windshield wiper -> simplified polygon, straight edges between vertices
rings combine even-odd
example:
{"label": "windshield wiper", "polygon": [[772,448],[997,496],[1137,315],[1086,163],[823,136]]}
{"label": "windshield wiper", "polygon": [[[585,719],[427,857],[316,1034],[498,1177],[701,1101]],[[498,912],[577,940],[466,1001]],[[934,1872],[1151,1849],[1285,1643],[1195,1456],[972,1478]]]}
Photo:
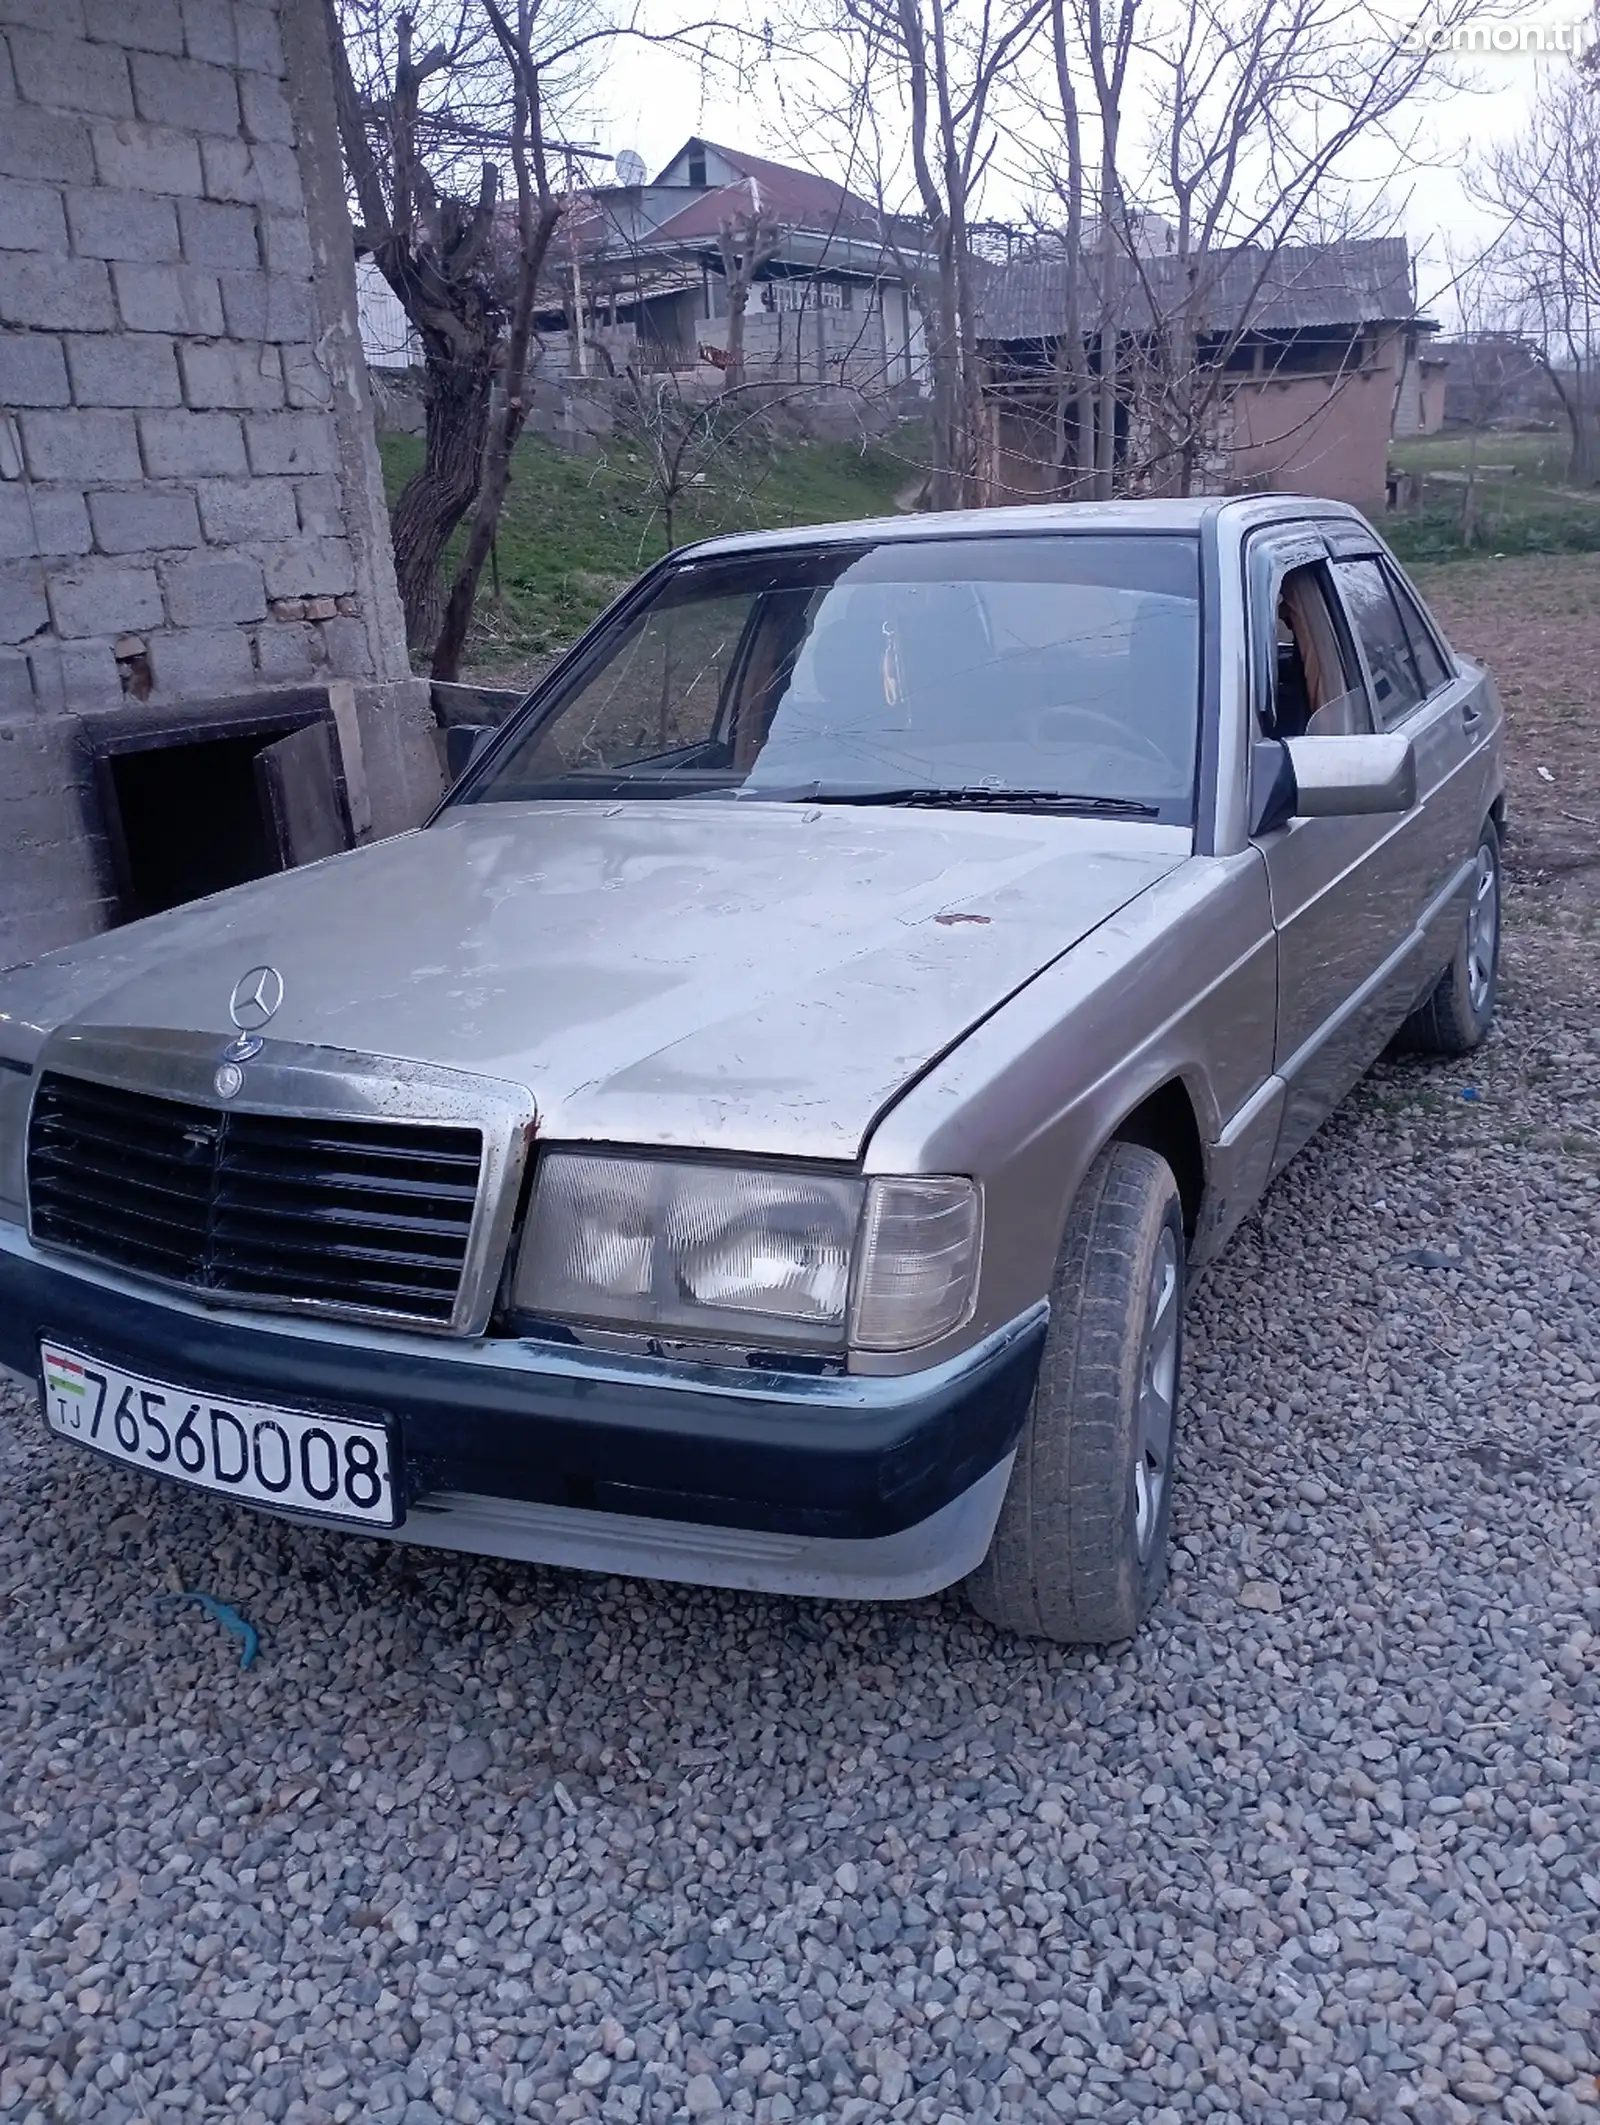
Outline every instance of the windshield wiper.
{"label": "windshield wiper", "polygon": [[1136,819],[1159,819],[1160,806],[1131,799],[1047,790],[976,787],[912,787],[856,790],[815,787],[781,794],[789,800],[833,804],[1012,810],[1052,810],[1080,816],[1097,816]]}

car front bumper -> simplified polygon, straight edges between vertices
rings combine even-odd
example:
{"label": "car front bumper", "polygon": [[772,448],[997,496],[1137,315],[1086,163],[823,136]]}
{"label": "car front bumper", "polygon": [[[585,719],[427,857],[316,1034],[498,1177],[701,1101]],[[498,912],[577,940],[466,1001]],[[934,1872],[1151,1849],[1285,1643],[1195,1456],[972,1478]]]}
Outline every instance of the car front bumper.
{"label": "car front bumper", "polygon": [[567,1343],[499,1336],[470,1341],[397,1334],[344,1324],[209,1308],[34,1249],[19,1226],[0,1224],[0,1364],[36,1379],[40,1336],[218,1398],[385,1419],[391,1424],[407,1511],[398,1538],[485,1554],[769,1591],[891,1596],[924,1594],[965,1574],[985,1552],[1034,1385],[1048,1314],[1042,1302],[960,1357],[918,1373],[893,1377],[814,1375],[610,1355]]}

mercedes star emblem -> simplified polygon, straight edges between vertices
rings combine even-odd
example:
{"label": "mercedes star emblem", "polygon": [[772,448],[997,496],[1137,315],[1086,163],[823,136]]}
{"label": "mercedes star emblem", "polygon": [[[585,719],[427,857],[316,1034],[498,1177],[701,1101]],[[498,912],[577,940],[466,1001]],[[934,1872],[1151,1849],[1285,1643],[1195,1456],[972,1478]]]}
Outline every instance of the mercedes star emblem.
{"label": "mercedes star emblem", "polygon": [[283,1002],[284,986],[281,974],[272,965],[260,965],[249,970],[237,981],[230,998],[229,1015],[236,1028],[243,1033],[256,1033],[269,1022]]}
{"label": "mercedes star emblem", "polygon": [[229,1014],[240,1036],[223,1051],[229,1063],[243,1063],[261,1052],[263,1044],[259,1033],[281,1006],[284,990],[281,974],[272,965],[260,965],[246,972],[235,985],[229,1002]]}

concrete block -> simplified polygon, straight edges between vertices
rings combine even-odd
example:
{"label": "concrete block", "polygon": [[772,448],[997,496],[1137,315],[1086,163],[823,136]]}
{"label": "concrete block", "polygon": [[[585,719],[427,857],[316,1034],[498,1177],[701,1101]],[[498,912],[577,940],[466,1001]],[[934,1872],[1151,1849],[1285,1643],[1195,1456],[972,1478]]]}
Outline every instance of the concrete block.
{"label": "concrete block", "polygon": [[275,11],[243,6],[236,10],[236,27],[238,58],[240,68],[280,78],[286,72],[279,21]]}
{"label": "concrete block", "polygon": [[93,163],[102,184],[150,192],[197,196],[205,190],[198,142],[189,134],[128,121],[115,125],[99,125],[93,128]]}
{"label": "concrete block", "polygon": [[86,13],[89,38],[141,51],[180,54],[184,51],[184,27],[178,0],[87,0]]}
{"label": "concrete block", "polygon": [[207,335],[220,335],[225,328],[216,274],[182,265],[144,266],[119,262],[112,267],[120,315],[128,330]]}
{"label": "concrete block", "polygon": [[180,0],[188,55],[191,59],[232,68],[238,63],[238,43],[230,0]]}
{"label": "concrete block", "polygon": [[0,316],[10,326],[109,331],[116,321],[106,264],[47,253],[0,252]]}
{"label": "concrete block", "polygon": [[245,133],[254,140],[292,145],[296,137],[296,129],[288,100],[278,82],[264,74],[247,72],[240,75],[238,83]]}
{"label": "concrete block", "polygon": [[158,334],[133,333],[110,336],[70,336],[66,343],[75,401],[81,406],[140,407],[168,407],[184,403],[171,340]]}
{"label": "concrete block", "polygon": [[333,388],[328,372],[316,350],[309,346],[285,345],[282,349],[283,370],[288,401],[291,407],[306,409],[327,409],[333,404]]}
{"label": "concrete block", "polygon": [[261,227],[262,245],[267,271],[296,280],[311,280],[315,270],[308,229],[304,217],[299,215],[263,215]]}
{"label": "concrete block", "polygon": [[46,557],[86,554],[91,546],[90,523],[83,493],[75,488],[56,488],[35,485],[30,490],[38,553]]}
{"label": "concrete block", "polygon": [[[33,710],[34,702],[31,675],[26,656],[18,650],[8,649],[0,652],[0,741],[12,740],[14,732],[4,727],[3,719],[22,716]],[[10,790],[14,762],[0,742],[0,786]],[[0,964],[4,964],[5,954],[0,949]]]}
{"label": "concrete block", "polygon": [[35,179],[88,183],[94,180],[95,168],[88,126],[79,119],[18,106],[8,110],[0,131],[0,173]]}
{"label": "concrete block", "polygon": [[206,136],[200,143],[206,194],[212,198],[263,205],[287,212],[299,210],[304,202],[300,174],[293,150],[279,144]]}
{"label": "concrete block", "polygon": [[180,255],[177,218],[171,198],[102,187],[68,190],[66,200],[74,250],[81,256],[153,263],[176,260]]}
{"label": "concrete block", "polygon": [[154,694],[166,699],[186,699],[250,684],[256,675],[250,639],[241,628],[207,630],[196,629],[150,635],[148,643]]}
{"label": "concrete block", "polygon": [[340,482],[335,478],[323,476],[299,480],[295,484],[300,530],[312,536],[344,536],[348,530]]}
{"label": "concrete block", "polygon": [[12,25],[52,31],[64,36],[84,35],[86,31],[82,0],[0,0],[0,25]]}
{"label": "concrete block", "polygon": [[46,186],[7,178],[0,180],[0,249],[63,252],[67,249],[66,227],[60,193]]}
{"label": "concrete block", "polygon": [[44,589],[44,570],[35,558],[0,564],[0,643],[15,644],[26,642],[49,626],[50,616]]}
{"label": "concrete block", "polygon": [[187,342],[179,349],[186,402],[196,408],[271,409],[284,404],[284,382],[278,349],[268,345],[243,345],[226,342]]}
{"label": "concrete block", "polygon": [[34,479],[72,481],[93,484],[138,481],[144,476],[134,418],[129,412],[77,410],[63,411],[23,411],[19,417],[28,470]]}
{"label": "concrete block", "polygon": [[115,708],[125,705],[120,678],[109,639],[60,642],[47,641],[29,649],[29,660],[32,682],[38,706],[61,714]]}
{"label": "concrete block", "polygon": [[231,273],[219,276],[228,332],[235,338],[284,342],[311,339],[313,331],[310,283],[261,273]]}
{"label": "concrete block", "polygon": [[306,623],[274,623],[259,629],[256,638],[256,653],[261,676],[273,682],[309,678],[317,671],[321,646],[318,629]]}
{"label": "concrete block", "polygon": [[267,593],[272,599],[327,596],[336,597],[354,590],[353,562],[348,541],[338,538],[301,538],[263,552]]}
{"label": "concrete block", "polygon": [[243,475],[248,467],[239,417],[231,413],[182,411],[139,415],[139,431],[147,471],[152,478],[196,478]]}
{"label": "concrete block", "polygon": [[0,560],[81,554],[90,549],[89,522],[82,492],[74,488],[54,488],[29,484],[7,482],[0,485]]}
{"label": "concrete block", "polygon": [[131,59],[133,94],[138,116],[150,123],[187,126],[202,134],[236,135],[240,121],[239,97],[233,73],[225,68],[155,53],[135,52]]}
{"label": "concrete block", "polygon": [[207,540],[215,544],[234,544],[246,541],[275,541],[294,537],[298,529],[295,484],[283,478],[203,481],[198,486],[199,513]]}
{"label": "concrete block", "polygon": [[195,497],[186,491],[145,488],[131,491],[105,490],[89,496],[89,510],[97,547],[108,554],[195,548],[203,543]]}
{"label": "concrete block", "polygon": [[36,561],[38,557],[38,534],[34,529],[34,513],[32,491],[15,480],[4,480],[0,486],[0,561]]}
{"label": "concrete block", "polygon": [[260,269],[260,255],[254,207],[197,199],[185,200],[179,204],[179,221],[184,259],[188,264],[234,272],[254,272]]}
{"label": "concrete block", "polygon": [[11,59],[19,93],[27,102],[56,111],[73,111],[112,117],[132,116],[134,107],[126,55],[116,47],[87,44],[77,37],[15,27],[9,33]]}
{"label": "concrete block", "polygon": [[61,342],[38,333],[0,332],[0,405],[13,408],[67,404],[70,396]]}
{"label": "concrete block", "polygon": [[357,618],[340,616],[321,625],[320,632],[330,673],[337,678],[370,679],[374,667],[365,623]]}
{"label": "concrete block", "polygon": [[182,627],[216,627],[231,623],[264,619],[266,607],[261,566],[246,558],[207,557],[170,564],[163,573],[168,613],[173,624]]}
{"label": "concrete block", "polygon": [[330,415],[312,412],[246,415],[245,430],[251,471],[257,474],[311,474],[336,473],[339,468],[334,426]]}
{"label": "concrete block", "polygon": [[65,639],[90,636],[112,637],[121,632],[140,632],[163,623],[164,611],[159,583],[154,569],[111,561],[88,562],[52,572],[47,583],[50,608],[58,634]]}

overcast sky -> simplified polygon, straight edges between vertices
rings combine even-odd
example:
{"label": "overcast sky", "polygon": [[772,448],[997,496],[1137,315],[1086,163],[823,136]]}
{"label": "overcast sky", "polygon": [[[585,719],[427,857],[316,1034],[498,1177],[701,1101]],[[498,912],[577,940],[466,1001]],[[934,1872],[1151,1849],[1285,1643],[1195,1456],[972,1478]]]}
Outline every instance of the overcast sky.
{"label": "overcast sky", "polygon": [[[1418,258],[1419,295],[1450,324],[1448,296],[1439,299],[1448,277],[1447,246],[1459,257],[1486,239],[1488,224],[1468,196],[1462,172],[1468,156],[1515,132],[1525,118],[1541,69],[1569,63],[1518,52],[1453,61],[1466,86],[1438,94],[1425,116],[1431,143],[1425,162],[1390,181],[1389,198]],[[593,132],[597,145],[612,153],[634,147],[654,176],[688,136],[695,133],[783,161],[800,161],[788,132],[779,81],[769,72],[742,93],[726,80],[707,79],[696,63],[661,50],[626,47],[615,56],[598,91]],[[1483,12],[1482,23],[1575,23],[1583,19],[1576,6]],[[1387,174],[1393,162],[1389,149],[1374,145],[1369,157],[1369,174]],[[1004,216],[1009,202],[997,194],[988,211]],[[815,164],[828,175],[842,174],[820,155]]]}

